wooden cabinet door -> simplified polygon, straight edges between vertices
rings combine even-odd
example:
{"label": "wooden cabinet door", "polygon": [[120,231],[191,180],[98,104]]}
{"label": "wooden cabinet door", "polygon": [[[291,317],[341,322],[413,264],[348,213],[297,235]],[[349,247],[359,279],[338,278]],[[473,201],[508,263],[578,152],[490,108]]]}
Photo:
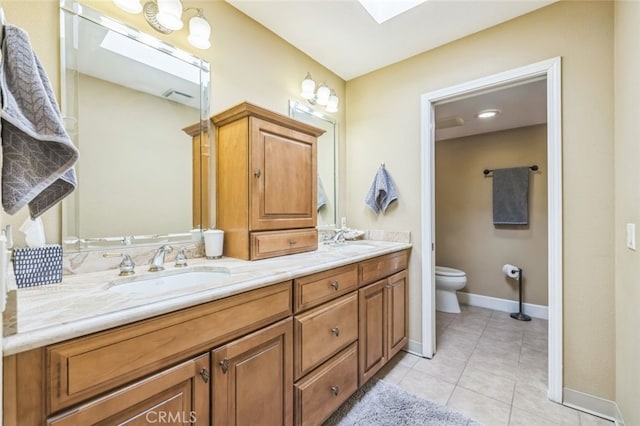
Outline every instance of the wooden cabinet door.
{"label": "wooden cabinet door", "polygon": [[386,313],[386,302],[387,294],[385,287],[388,281],[384,279],[359,290],[359,386],[361,386],[379,370],[387,362],[386,345],[387,324]]}
{"label": "wooden cabinet door", "polygon": [[73,408],[70,412],[53,417],[47,421],[47,425],[64,426],[91,425],[95,424],[106,425],[146,425],[156,423],[174,425],[192,424],[199,425],[206,425],[210,423],[210,414],[209,353],[160,372],[148,378]]}
{"label": "wooden cabinet door", "polygon": [[290,318],[230,343],[213,351],[213,386],[212,405],[214,425],[291,425],[293,421],[293,408],[292,321]]}
{"label": "wooden cabinet door", "polygon": [[252,116],[250,122],[251,131],[250,156],[250,230],[268,230],[315,227],[317,211],[317,156],[316,137],[281,126]]}
{"label": "wooden cabinet door", "polygon": [[408,339],[408,288],[407,273],[406,270],[389,277],[386,289],[387,296],[386,300],[387,304],[387,359],[391,359],[398,352],[404,347]]}

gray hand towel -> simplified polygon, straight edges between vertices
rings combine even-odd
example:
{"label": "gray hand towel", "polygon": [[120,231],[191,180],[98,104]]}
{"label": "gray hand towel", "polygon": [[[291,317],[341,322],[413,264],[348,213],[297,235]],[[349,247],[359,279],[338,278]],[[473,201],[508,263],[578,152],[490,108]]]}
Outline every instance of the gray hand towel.
{"label": "gray hand towel", "polygon": [[528,224],[528,198],[529,176],[529,167],[520,167],[516,168],[497,169],[493,171],[493,223],[496,225],[523,225]]}
{"label": "gray hand towel", "polygon": [[58,107],[46,73],[31,46],[27,33],[19,28],[5,24],[2,45],[2,65],[0,69],[0,89],[2,97],[2,108],[1,112],[3,157],[2,172],[2,207],[10,214],[14,214],[28,203],[32,219],[36,218],[74,190],[77,184],[73,166],[78,157],[78,152],[64,128]]}
{"label": "gray hand towel", "polygon": [[317,211],[318,211],[324,206],[327,204],[327,197],[324,189],[322,184],[320,176],[318,176],[317,181]]}
{"label": "gray hand towel", "polygon": [[365,200],[365,202],[375,214],[384,213],[390,204],[398,198],[396,187],[393,182],[384,165],[382,165],[376,174]]}

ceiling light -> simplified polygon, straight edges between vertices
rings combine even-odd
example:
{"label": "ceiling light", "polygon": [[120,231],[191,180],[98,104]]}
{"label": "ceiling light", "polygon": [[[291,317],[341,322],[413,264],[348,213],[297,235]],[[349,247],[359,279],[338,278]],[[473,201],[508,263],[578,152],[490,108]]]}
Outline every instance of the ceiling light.
{"label": "ceiling light", "polygon": [[308,100],[313,105],[320,105],[325,106],[327,112],[337,112],[338,110],[339,99],[334,90],[332,89],[324,82],[318,87],[317,91],[315,91],[316,83],[308,72],[301,84],[301,97]]}
{"label": "ceiling light", "polygon": [[130,13],[138,13],[143,10],[145,19],[149,25],[157,31],[167,35],[175,31],[180,30],[183,26],[182,16],[183,12],[192,10],[196,11],[196,15],[191,18],[189,22],[189,32],[188,40],[191,45],[199,49],[208,49],[211,45],[210,40],[211,29],[210,25],[204,16],[202,9],[198,8],[188,8],[184,9],[181,0],[151,0],[146,2],[143,7],[139,8],[140,0],[112,0],[118,7]]}
{"label": "ceiling light", "polygon": [[487,109],[489,110],[484,110],[480,112],[476,115],[477,118],[484,119],[488,119],[496,117],[501,111],[497,109]]}

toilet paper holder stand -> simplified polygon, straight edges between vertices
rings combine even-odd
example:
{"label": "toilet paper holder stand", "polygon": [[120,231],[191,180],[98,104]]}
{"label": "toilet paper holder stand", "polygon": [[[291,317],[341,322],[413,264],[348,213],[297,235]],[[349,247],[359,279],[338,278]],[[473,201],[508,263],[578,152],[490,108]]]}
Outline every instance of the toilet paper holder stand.
{"label": "toilet paper holder stand", "polygon": [[519,295],[519,311],[514,313],[509,314],[511,317],[517,320],[524,321],[530,321],[531,317],[523,313],[523,299],[522,284],[523,272],[522,268],[518,268],[518,273]]}

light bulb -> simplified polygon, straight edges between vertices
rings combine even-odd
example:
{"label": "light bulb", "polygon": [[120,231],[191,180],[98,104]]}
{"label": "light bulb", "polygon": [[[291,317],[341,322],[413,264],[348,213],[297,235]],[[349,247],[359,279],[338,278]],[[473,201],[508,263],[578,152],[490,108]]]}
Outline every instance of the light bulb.
{"label": "light bulb", "polygon": [[329,98],[331,93],[329,88],[324,81],[319,87],[317,91],[317,103],[324,106],[328,104]]}
{"label": "light bulb", "polygon": [[192,17],[189,22],[189,29],[190,33],[188,37],[189,43],[195,47],[201,49],[206,49],[210,48],[211,44],[209,38],[210,38],[211,30],[210,24],[208,22],[201,13],[196,16]]}
{"label": "light bulb", "polygon": [[158,9],[157,20],[159,24],[168,29],[173,30],[178,30],[183,27],[183,23],[181,19],[182,11],[182,4],[180,0],[157,0]]}
{"label": "light bulb", "polygon": [[338,107],[339,99],[334,90],[331,90],[326,109],[327,112],[336,112],[338,111]]}
{"label": "light bulb", "polygon": [[305,99],[313,99],[315,96],[314,92],[315,88],[315,83],[312,78],[309,72],[306,76],[305,78],[302,82],[301,87],[302,91],[301,92],[301,97]]}

